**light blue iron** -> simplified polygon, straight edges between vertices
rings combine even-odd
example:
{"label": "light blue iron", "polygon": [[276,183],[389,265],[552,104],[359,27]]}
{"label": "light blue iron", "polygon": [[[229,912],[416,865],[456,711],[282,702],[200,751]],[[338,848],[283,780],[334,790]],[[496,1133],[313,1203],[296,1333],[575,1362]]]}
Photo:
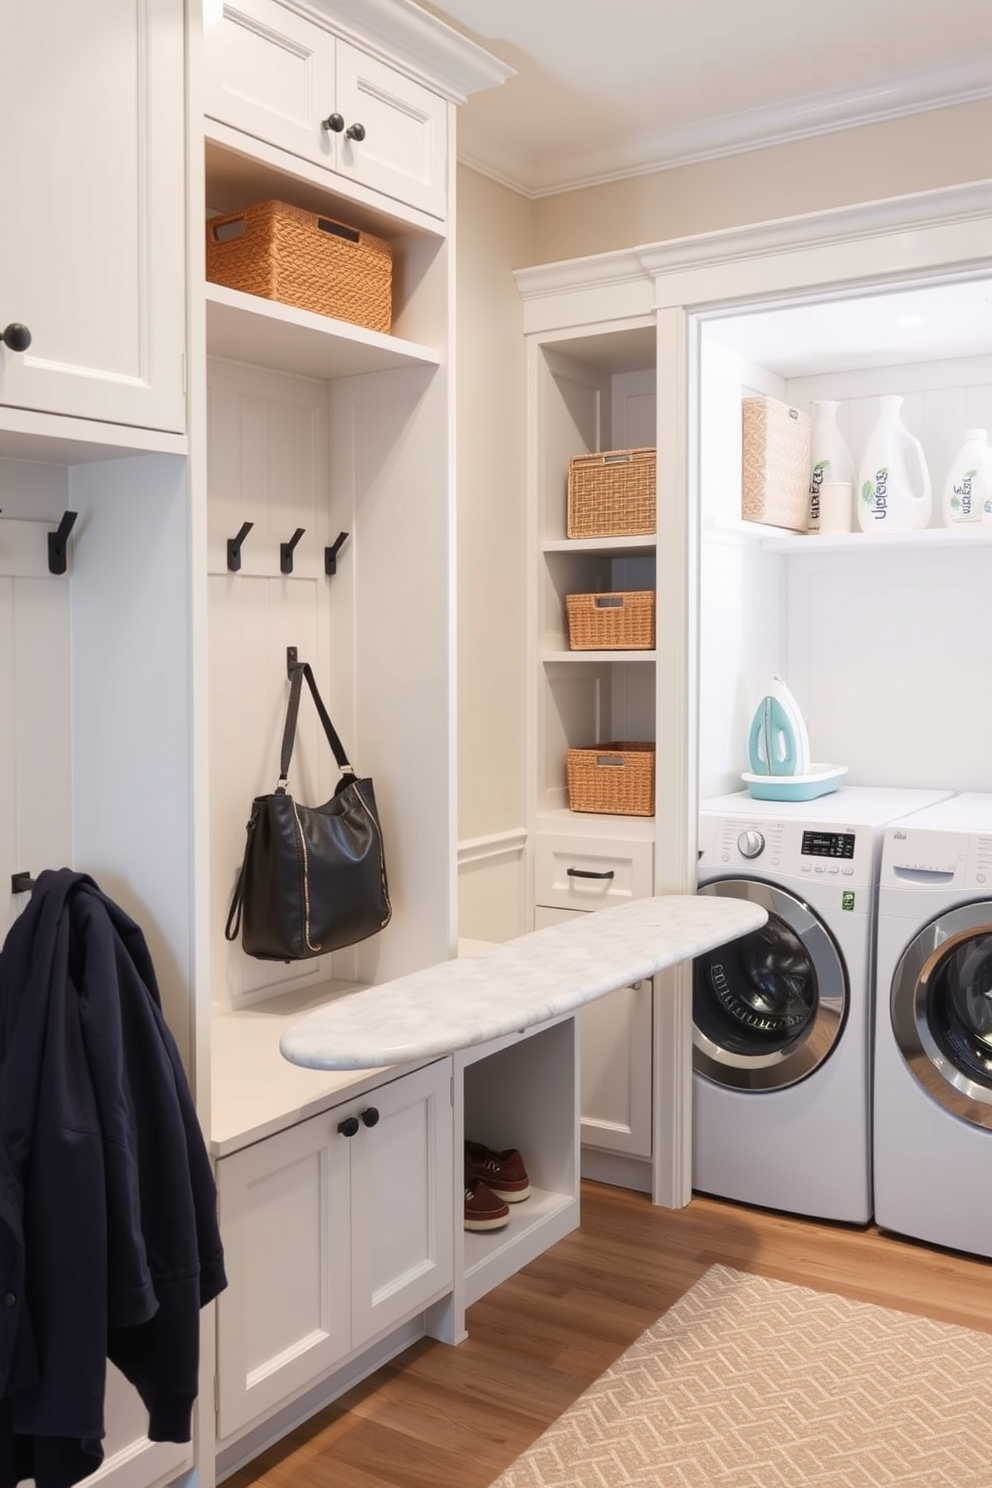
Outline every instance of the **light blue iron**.
{"label": "light blue iron", "polygon": [[809,769],[809,747],[805,724],[796,702],[781,678],[774,676],[768,693],[762,698],[752,721],[748,743],[750,768],[752,775],[779,776],[805,775]]}

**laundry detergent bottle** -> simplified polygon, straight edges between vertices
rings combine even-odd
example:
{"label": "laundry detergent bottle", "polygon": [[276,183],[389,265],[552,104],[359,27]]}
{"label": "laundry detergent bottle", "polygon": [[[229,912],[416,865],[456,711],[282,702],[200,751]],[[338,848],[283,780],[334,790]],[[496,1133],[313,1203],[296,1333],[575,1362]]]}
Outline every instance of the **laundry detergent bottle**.
{"label": "laundry detergent bottle", "polygon": [[859,527],[865,533],[884,533],[924,528],[929,525],[932,509],[932,487],[922,445],[905,427],[900,412],[904,399],[900,394],[880,397],[878,418],[866,442],[859,469],[857,505]]}
{"label": "laundry detergent bottle", "polygon": [[840,402],[832,400],[816,400],[811,403],[812,424],[811,431],[811,463],[809,531],[818,531],[820,527],[820,489],[825,484],[844,484],[854,486],[854,466],[852,456],[838,425],[837,416]]}
{"label": "laundry detergent bottle", "polygon": [[[986,506],[992,506],[992,455],[986,429],[966,429],[964,442],[955,455],[949,468],[942,495],[941,514],[944,525],[951,527],[974,527],[982,523]],[[986,519],[992,524],[992,510]]]}

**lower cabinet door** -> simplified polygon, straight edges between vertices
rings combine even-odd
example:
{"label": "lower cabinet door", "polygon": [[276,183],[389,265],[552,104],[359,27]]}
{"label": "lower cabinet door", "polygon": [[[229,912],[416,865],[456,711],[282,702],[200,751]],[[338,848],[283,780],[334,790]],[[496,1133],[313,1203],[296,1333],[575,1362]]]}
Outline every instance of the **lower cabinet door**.
{"label": "lower cabinet door", "polygon": [[362,1129],[354,1140],[352,1159],[352,1308],[353,1345],[357,1347],[391,1328],[451,1290],[453,1283],[453,1199],[451,1061],[445,1060],[377,1089],[361,1111]]}
{"label": "lower cabinet door", "polygon": [[338,1363],[452,1290],[454,1230],[451,1059],[445,1059],[386,1084],[219,1160],[217,1167],[219,1211],[229,1285],[217,1302],[218,1441],[227,1441],[333,1371]]}
{"label": "lower cabinet door", "polygon": [[350,1300],[349,1170],[352,1141],[336,1130],[343,1113],[337,1107],[218,1161],[219,1210],[229,1286],[218,1298],[218,1439],[228,1438],[320,1377],[351,1349]]}
{"label": "lower cabinet door", "polygon": [[[579,1011],[581,1144],[626,1156],[650,1158],[652,1145],[652,979],[646,979],[586,1005]],[[535,910],[535,929],[563,921],[578,912],[540,906]]]}

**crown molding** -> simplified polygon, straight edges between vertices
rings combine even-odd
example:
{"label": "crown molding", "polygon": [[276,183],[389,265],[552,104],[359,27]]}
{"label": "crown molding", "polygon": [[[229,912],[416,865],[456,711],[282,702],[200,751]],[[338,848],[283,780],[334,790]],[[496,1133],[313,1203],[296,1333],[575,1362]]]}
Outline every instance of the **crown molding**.
{"label": "crown molding", "polygon": [[893,78],[877,86],[839,90],[753,110],[706,119],[671,130],[642,135],[599,149],[589,148],[586,134],[581,152],[543,156],[529,147],[525,157],[512,151],[504,139],[475,139],[466,120],[458,155],[463,164],[532,199],[605,184],[614,181],[695,164],[992,97],[992,54],[983,54],[964,61]]}
{"label": "crown molding", "polygon": [[460,105],[473,93],[500,85],[516,74],[513,69],[440,20],[405,0],[325,0],[282,0],[289,9],[325,25],[367,47],[371,46],[386,60],[394,59],[398,47],[404,58],[434,90]]}
{"label": "crown molding", "polygon": [[777,252],[835,245],[870,236],[958,224],[992,217],[992,179],[769,221],[682,237],[628,249],[516,270],[513,275],[524,301],[589,288],[627,284],[675,272],[760,257]]}

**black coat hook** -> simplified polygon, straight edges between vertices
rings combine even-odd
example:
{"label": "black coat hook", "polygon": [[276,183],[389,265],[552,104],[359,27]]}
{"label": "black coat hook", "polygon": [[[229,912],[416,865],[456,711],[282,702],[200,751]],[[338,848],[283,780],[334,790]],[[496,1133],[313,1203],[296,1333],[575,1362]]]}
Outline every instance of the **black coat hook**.
{"label": "black coat hook", "polygon": [[298,527],[289,542],[280,544],[280,571],[284,574],[292,574],[294,565],[294,550],[306,530]]}
{"label": "black coat hook", "polygon": [[27,872],[12,873],[11,882],[11,893],[18,894],[31,892],[36,886],[36,880]]}
{"label": "black coat hook", "polygon": [[244,521],[241,526],[236,536],[227,540],[227,566],[229,571],[238,572],[241,568],[241,550],[244,540],[254,524],[249,521]]}
{"label": "black coat hook", "polygon": [[325,575],[330,576],[336,574],[336,559],[338,551],[349,535],[347,532],[341,531],[332,546],[325,547],[324,553],[325,561]]}
{"label": "black coat hook", "polygon": [[55,533],[48,533],[48,564],[50,573],[54,575],[66,574],[67,568],[67,541],[78,513],[66,510]]}

